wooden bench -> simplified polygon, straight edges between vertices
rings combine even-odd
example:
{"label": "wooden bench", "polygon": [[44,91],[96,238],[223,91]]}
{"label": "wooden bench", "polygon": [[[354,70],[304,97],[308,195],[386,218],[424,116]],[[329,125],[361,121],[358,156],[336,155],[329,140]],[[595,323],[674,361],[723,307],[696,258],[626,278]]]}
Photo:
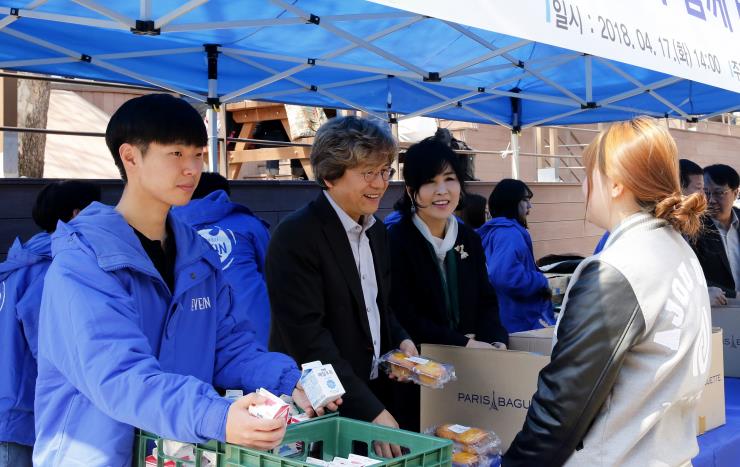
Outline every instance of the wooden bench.
{"label": "wooden bench", "polygon": [[[253,148],[254,144],[242,142],[237,142],[234,151],[227,151],[228,171],[228,178],[236,179],[241,170],[243,163],[275,160],[298,159],[309,178],[313,180],[313,174],[309,158],[311,146],[293,146],[261,148],[257,149]],[[291,135],[290,126],[284,104],[250,101],[246,101],[238,103],[227,104],[226,111],[231,113],[233,120],[242,126],[238,138],[251,138],[255,128],[259,122],[271,120],[280,120],[287,135]],[[313,138],[302,138],[295,143],[309,144],[313,143]]]}

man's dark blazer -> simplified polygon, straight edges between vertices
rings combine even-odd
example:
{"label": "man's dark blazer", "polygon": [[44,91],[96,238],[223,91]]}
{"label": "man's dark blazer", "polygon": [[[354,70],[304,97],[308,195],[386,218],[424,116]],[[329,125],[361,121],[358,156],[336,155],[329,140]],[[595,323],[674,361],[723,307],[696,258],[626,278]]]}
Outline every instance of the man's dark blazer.
{"label": "man's dark blazer", "polygon": [[[727,297],[736,298],[736,287],[731,268],[721,236],[713,221],[708,216],[703,218],[703,225],[702,230],[697,238],[691,244],[702,267],[708,286],[713,287],[718,287],[724,290]],[[740,219],[740,209],[732,207],[734,212]],[[738,235],[738,232],[730,230],[729,235]]]}
{"label": "man's dark blazer", "polygon": [[[343,415],[367,421],[371,421],[385,409],[384,402],[368,387],[373,361],[373,344],[359,274],[345,229],[325,194],[321,193],[314,201],[285,218],[273,232],[266,259],[265,274],[271,305],[270,349],[290,355],[300,364],[317,360],[332,364],[346,391],[341,409]],[[378,303],[381,325],[380,355],[397,347],[408,336],[398,323],[389,307],[390,279],[390,265],[385,228],[382,222],[377,221],[367,232],[372,252],[378,287]],[[379,378],[387,380],[381,370]],[[383,384],[375,381],[372,386]]]}
{"label": "man's dark blazer", "polygon": [[508,344],[508,335],[499,318],[496,293],[488,280],[485,255],[478,233],[460,222],[455,246],[462,245],[466,258],[458,254],[457,273],[459,324],[455,329],[450,328],[445,307],[444,290],[437,259],[433,254],[426,239],[414,224],[411,215],[406,215],[396,224],[389,228],[389,241],[391,250],[392,280],[391,304],[399,321],[417,344],[427,343],[466,346],[468,339],[465,334],[476,334],[476,339],[485,342],[500,342]]}

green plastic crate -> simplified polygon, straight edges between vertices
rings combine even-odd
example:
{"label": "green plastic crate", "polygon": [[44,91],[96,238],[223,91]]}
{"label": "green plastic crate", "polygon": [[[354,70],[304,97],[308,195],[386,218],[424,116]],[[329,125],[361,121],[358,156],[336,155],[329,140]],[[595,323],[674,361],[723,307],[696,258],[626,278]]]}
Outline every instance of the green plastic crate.
{"label": "green plastic crate", "polygon": [[[302,442],[305,447],[320,443],[323,460],[330,461],[336,456],[346,457],[353,451],[353,445],[359,443],[369,447],[369,457],[384,461],[380,466],[397,467],[415,467],[419,466],[438,467],[451,465],[452,441],[402,430],[397,430],[377,425],[337,416],[326,416],[288,427],[283,444]],[[159,454],[157,460],[157,467],[163,467],[167,461],[173,461],[177,467],[201,467],[201,454],[205,451],[215,453],[217,457],[217,467],[299,467],[311,466],[304,461],[308,455],[307,449],[292,457],[282,457],[272,454],[229,444],[212,441],[208,443],[195,445],[196,462],[183,461]],[[408,454],[392,459],[382,459],[375,456],[372,450],[372,441],[386,441],[408,448]],[[146,467],[145,459],[152,444],[161,438],[142,431],[138,431],[135,451],[136,459],[135,466]]]}

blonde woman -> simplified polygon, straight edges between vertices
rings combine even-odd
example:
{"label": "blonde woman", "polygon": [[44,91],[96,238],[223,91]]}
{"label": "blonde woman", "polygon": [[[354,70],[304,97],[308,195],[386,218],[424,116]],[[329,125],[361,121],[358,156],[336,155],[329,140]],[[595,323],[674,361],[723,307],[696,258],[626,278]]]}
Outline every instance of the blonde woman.
{"label": "blonde woman", "polygon": [[564,302],[550,364],[540,372],[538,384],[523,427],[505,456],[503,466],[535,465],[540,466],[686,466],[697,453],[695,404],[704,386],[709,362],[710,308],[706,284],[698,260],[682,235],[695,236],[707,201],[699,194],[682,197],[676,146],[667,130],[650,119],[641,119],[617,124],[598,136],[584,153],[587,177],[583,187],[587,200],[586,219],[612,232],[602,252],[585,260],[576,270]]}

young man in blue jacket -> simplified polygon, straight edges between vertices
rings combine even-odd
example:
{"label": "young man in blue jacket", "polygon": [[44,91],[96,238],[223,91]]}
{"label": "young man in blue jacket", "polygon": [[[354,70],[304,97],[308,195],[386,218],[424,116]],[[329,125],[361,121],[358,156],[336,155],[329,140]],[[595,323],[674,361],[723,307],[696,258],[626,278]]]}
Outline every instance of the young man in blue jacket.
{"label": "young man in blue jacket", "polygon": [[110,118],[105,139],[126,184],[120,202],[113,208],[95,202],[68,224],[60,224],[52,239],[53,261],[46,276],[40,318],[34,463],[40,465],[125,466],[131,463],[135,426],[170,439],[194,443],[215,439],[259,449],[270,449],[279,444],[285,433],[285,421],[257,419],[248,413],[248,406],[262,401],[253,393],[232,403],[218,394],[214,387],[252,391],[262,386],[275,394],[291,394],[302,407],[309,408],[305,393],[295,388],[300,374],[294,361],[285,355],[267,352],[255,339],[251,325],[234,311],[233,292],[220,271],[220,261],[210,246],[191,228],[169,214],[171,206],[187,204],[198,182],[203,165],[202,151],[208,137],[199,114],[185,101],[160,93],[129,100]]}
{"label": "young man in blue jacket", "polygon": [[243,318],[251,322],[259,342],[267,347],[270,327],[270,304],[264,277],[265,257],[270,237],[267,223],[253,214],[247,207],[229,200],[231,195],[228,179],[217,173],[203,172],[191,201],[186,206],[173,208],[172,213],[196,229],[199,235],[209,242],[218,255],[224,276],[234,290],[234,301],[237,305],[236,311],[244,314]]}
{"label": "young man in blue jacket", "polygon": [[55,231],[58,220],[67,222],[89,204],[100,199],[100,188],[90,183],[75,180],[55,182],[47,185],[38,193],[32,212],[33,221],[43,230],[23,244],[17,237],[8,252],[7,260],[0,264],[0,467],[19,467],[30,466],[34,439],[34,421],[33,406],[36,377],[37,333],[39,311],[44,277],[51,262],[51,232]]}

